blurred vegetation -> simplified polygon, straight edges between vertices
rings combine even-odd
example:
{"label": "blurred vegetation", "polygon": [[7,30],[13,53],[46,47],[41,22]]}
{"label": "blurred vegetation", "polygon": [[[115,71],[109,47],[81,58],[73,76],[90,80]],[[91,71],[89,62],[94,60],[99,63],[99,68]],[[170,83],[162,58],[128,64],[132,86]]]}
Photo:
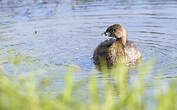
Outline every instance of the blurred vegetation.
{"label": "blurred vegetation", "polygon": [[[97,78],[97,74],[93,72],[90,75],[89,80],[84,80],[88,86],[82,85],[83,81],[77,82],[78,83],[73,82],[73,74],[78,68],[71,66],[67,66],[67,69],[65,77],[65,86],[63,92],[60,94],[55,95],[50,92],[43,94],[44,91],[38,90],[39,87],[37,82],[41,82],[42,85],[49,86],[45,83],[47,83],[50,78],[46,79],[38,80],[38,78],[42,76],[29,75],[33,73],[38,75],[38,71],[31,71],[35,68],[31,68],[29,74],[22,75],[18,74],[12,77],[8,74],[1,61],[0,70],[0,109],[3,110],[147,110],[151,109],[158,110],[177,110],[177,90],[176,92],[177,82],[172,82],[169,87],[162,91],[157,85],[161,84],[157,80],[154,82],[153,90],[152,94],[146,93],[148,91],[148,87],[146,86],[147,78],[151,73],[154,63],[154,59],[144,64],[138,66],[138,70],[137,79],[132,83],[132,87],[129,83],[128,80],[127,68],[121,64],[116,65],[110,72],[106,69],[103,70],[103,76],[101,81]],[[6,60],[14,65],[24,64],[35,65],[40,70],[45,69],[26,59],[22,54],[18,54],[14,56],[10,55],[13,54],[10,52]],[[88,93],[84,91],[85,99],[79,100],[83,93],[79,92],[73,92],[77,89],[82,89],[81,85],[84,86],[88,89]],[[104,79],[104,76],[108,78],[110,74],[113,78],[113,80]],[[49,66],[48,68],[51,68],[50,71],[56,69],[56,67]],[[100,82],[102,86],[102,90],[100,87]],[[4,55],[3,59],[6,57]],[[42,73],[45,71],[41,71]]]}

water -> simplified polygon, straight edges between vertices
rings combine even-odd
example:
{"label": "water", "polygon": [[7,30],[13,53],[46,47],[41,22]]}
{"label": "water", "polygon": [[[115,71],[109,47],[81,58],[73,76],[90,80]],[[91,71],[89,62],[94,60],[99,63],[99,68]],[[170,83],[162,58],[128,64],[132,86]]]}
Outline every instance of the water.
{"label": "water", "polygon": [[[118,1],[112,0],[63,0],[59,1],[55,0],[48,0],[48,2],[36,1],[29,0],[21,1],[1,0],[0,5],[0,55],[6,55],[9,50],[15,50],[26,55],[39,59],[48,64],[63,66],[70,64],[80,66],[82,73],[77,75],[77,80],[83,77],[89,77],[90,71],[94,69],[94,65],[92,59],[91,60],[93,52],[97,45],[108,38],[101,37],[101,33],[110,25],[118,23],[123,25],[126,29],[128,33],[128,39],[134,41],[137,46],[140,50],[142,54],[142,59],[145,61],[152,57],[156,57],[156,63],[153,70],[152,78],[161,79],[164,83],[168,81],[176,80],[177,76],[177,29],[176,25],[177,21],[177,1],[173,0],[116,0]],[[136,74],[135,70],[129,70],[130,77]]]}

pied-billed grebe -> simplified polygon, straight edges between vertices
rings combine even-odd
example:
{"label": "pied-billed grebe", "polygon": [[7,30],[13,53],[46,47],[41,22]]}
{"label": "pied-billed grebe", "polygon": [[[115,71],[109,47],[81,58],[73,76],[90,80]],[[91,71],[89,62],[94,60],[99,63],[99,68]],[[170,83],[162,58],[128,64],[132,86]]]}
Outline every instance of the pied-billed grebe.
{"label": "pied-billed grebe", "polygon": [[138,50],[133,42],[127,40],[127,33],[124,27],[119,24],[115,24],[107,28],[106,32],[103,33],[104,36],[108,36],[113,38],[106,40],[99,45],[98,46],[95,50],[94,53],[93,57],[94,61],[95,64],[98,65],[102,62],[102,60],[107,63],[107,66],[113,66],[113,64],[115,64],[122,55],[123,60],[126,65],[135,65],[140,57],[141,57],[141,54],[139,50]]}

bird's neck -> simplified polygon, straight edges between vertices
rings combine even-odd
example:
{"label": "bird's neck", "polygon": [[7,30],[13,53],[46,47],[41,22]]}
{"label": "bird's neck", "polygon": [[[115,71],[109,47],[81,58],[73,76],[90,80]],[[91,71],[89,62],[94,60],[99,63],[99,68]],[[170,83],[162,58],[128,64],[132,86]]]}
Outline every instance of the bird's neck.
{"label": "bird's neck", "polygon": [[121,38],[117,38],[116,40],[120,42],[120,44],[121,42],[123,46],[124,44],[124,47],[127,41],[127,37],[123,37]]}
{"label": "bird's neck", "polygon": [[125,54],[124,48],[125,46],[122,41],[122,39],[117,39],[117,44],[116,42],[117,47],[117,51],[120,56],[124,56]]}

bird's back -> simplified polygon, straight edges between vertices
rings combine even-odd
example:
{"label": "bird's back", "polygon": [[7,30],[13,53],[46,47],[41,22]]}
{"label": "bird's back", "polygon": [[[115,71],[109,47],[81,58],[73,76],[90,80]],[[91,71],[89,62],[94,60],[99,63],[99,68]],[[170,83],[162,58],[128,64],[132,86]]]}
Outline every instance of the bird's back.
{"label": "bird's back", "polygon": [[94,53],[93,57],[94,61],[95,64],[98,65],[103,62],[106,61],[106,62],[108,66],[112,66],[115,62],[116,64],[117,58],[119,58],[121,56],[125,57],[124,58],[125,64],[129,65],[133,65],[136,64],[137,60],[137,59],[141,57],[141,55],[139,51],[136,47],[134,43],[130,41],[127,41],[125,45],[125,47],[119,40],[113,39],[109,39],[107,40],[106,40],[99,45],[98,46],[95,50]]}
{"label": "bird's back", "polygon": [[135,65],[140,57],[141,57],[141,53],[140,52],[134,43],[130,41],[127,41],[125,46],[124,49],[126,55],[125,60],[125,61],[127,65]]}

